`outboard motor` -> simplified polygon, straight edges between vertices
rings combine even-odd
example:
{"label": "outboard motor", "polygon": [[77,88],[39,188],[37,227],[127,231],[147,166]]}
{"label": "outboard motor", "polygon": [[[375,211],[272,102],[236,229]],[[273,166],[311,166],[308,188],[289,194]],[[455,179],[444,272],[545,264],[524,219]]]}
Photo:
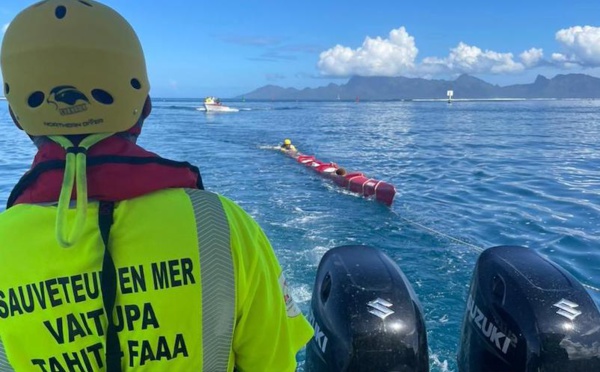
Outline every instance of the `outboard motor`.
{"label": "outboard motor", "polygon": [[331,249],[323,256],[318,269],[312,297],[310,321],[315,329],[315,335],[307,345],[305,371],[310,372],[348,371],[391,372],[418,372],[429,371],[428,351],[425,326],[421,307],[410,284],[400,269],[389,257],[379,250],[368,246],[344,246]]}
{"label": "outboard motor", "polygon": [[500,246],[487,249],[479,257],[473,276],[463,323],[458,362],[459,372],[539,372],[583,372],[600,371],[600,313],[592,298],[575,278],[556,264],[542,257],[531,249],[514,246]]}

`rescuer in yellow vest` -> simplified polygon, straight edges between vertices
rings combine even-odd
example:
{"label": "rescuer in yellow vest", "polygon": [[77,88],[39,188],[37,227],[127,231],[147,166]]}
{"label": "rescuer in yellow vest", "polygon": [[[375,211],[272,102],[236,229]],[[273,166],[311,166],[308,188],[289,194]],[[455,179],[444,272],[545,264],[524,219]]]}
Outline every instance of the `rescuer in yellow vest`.
{"label": "rescuer in yellow vest", "polygon": [[234,371],[295,371],[297,353],[312,335],[312,329],[291,298],[284,276],[269,241],[255,221],[231,200],[203,190],[199,170],[191,164],[166,160],[135,145],[144,120],[150,112],[149,85],[143,52],[136,34],[126,20],[110,8],[92,0],[46,0],[24,10],[11,23],[4,36],[0,58],[6,96],[14,123],[31,137],[38,149],[32,166],[9,195],[7,210],[0,215],[0,371]]}

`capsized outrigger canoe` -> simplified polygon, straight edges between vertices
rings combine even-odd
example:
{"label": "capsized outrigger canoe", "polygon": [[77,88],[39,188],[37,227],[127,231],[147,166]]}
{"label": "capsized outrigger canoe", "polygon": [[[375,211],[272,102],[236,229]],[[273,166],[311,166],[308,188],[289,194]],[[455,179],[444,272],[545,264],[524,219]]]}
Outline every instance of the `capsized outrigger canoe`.
{"label": "capsized outrigger canoe", "polygon": [[367,177],[362,172],[354,172],[339,174],[338,170],[343,170],[336,163],[320,161],[311,155],[306,155],[292,151],[282,151],[294,158],[300,163],[310,168],[324,177],[332,180],[337,185],[352,192],[359,194],[365,197],[374,197],[374,199],[388,206],[392,204],[396,193],[396,189],[392,184],[379,180]]}

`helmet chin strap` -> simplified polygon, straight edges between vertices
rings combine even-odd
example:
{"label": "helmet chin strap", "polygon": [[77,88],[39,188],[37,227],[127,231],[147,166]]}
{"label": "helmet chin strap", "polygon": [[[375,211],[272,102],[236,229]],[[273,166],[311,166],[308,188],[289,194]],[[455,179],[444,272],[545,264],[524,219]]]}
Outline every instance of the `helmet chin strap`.
{"label": "helmet chin strap", "polygon": [[[82,140],[78,145],[74,145],[69,139],[63,136],[48,136],[48,138],[57,143],[66,150],[66,161],[62,186],[59,198],[55,231],[58,242],[63,248],[68,248],[75,244],[80,238],[84,230],[87,214],[87,193],[86,160],[87,152],[90,147],[108,137],[112,136],[115,133],[102,133],[90,135]],[[68,212],[74,184],[76,187],[76,213],[74,223],[68,231]]]}

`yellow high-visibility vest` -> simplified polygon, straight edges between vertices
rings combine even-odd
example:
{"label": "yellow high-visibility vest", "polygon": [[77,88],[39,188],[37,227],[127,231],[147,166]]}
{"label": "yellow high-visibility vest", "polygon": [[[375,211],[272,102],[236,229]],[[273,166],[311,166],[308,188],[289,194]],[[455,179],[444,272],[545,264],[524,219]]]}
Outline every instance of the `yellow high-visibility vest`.
{"label": "yellow high-visibility vest", "polygon": [[[312,335],[312,329],[289,296],[281,268],[263,231],[250,216],[228,199],[206,191],[183,189],[167,189],[115,204],[107,248],[114,263],[116,298],[113,308],[113,322],[122,356],[117,361],[123,371],[233,371],[234,366],[245,371],[295,371],[295,355]],[[105,293],[102,282],[105,247],[98,224],[99,202],[89,202],[84,236],[71,248],[61,248],[55,239],[56,207],[20,203],[0,214],[0,371],[106,371],[107,324]]]}

